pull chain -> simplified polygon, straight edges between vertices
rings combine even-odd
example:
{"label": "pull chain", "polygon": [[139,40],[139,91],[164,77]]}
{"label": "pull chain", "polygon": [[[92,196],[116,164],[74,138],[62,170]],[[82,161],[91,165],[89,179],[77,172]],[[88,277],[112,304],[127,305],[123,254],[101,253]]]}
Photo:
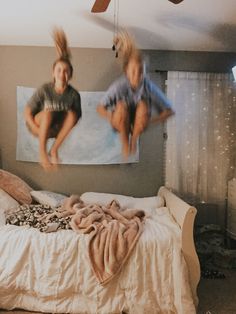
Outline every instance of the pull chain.
{"label": "pull chain", "polygon": [[[119,0],[114,0],[114,31],[113,38],[114,40],[117,35],[119,26],[118,14],[119,16]],[[118,50],[117,52],[115,43],[113,43],[112,48],[113,51],[115,51],[115,56],[117,59],[118,55]]]}

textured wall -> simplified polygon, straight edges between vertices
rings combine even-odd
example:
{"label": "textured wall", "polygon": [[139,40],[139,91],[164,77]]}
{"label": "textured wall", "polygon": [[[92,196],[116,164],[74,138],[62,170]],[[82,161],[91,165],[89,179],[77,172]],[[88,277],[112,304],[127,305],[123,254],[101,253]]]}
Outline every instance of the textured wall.
{"label": "textured wall", "polygon": [[[0,47],[0,69],[2,76],[0,87],[0,146],[2,153],[2,167],[7,170],[18,175],[27,181],[34,189],[45,189],[69,194],[74,193],[81,193],[89,190],[122,193],[130,195],[143,196],[155,194],[158,188],[163,182],[162,173],[162,126],[151,127],[142,137],[141,142],[140,162],[136,164],[110,165],[99,166],[93,165],[89,166],[77,165],[60,165],[59,171],[51,173],[45,173],[39,165],[34,163],[16,161],[16,146],[17,132],[16,117],[17,113],[16,102],[16,86],[38,87],[43,83],[51,79],[51,66],[55,57],[55,52],[53,48],[45,47],[20,47]],[[106,90],[109,85],[120,73],[121,69],[111,50],[95,49],[72,49],[74,72],[74,76],[71,84],[80,91],[89,91]]]}
{"label": "textured wall", "polygon": [[[51,79],[51,66],[56,56],[53,48],[46,47],[0,46],[0,71],[1,75],[0,86],[0,146],[2,157],[2,167],[23,178],[35,189],[45,189],[68,194],[75,193],[79,194],[85,191],[96,191],[118,193],[136,196],[147,196],[154,195],[163,183],[163,142],[162,135],[163,129],[162,125],[150,127],[141,138],[140,160],[139,164],[107,165],[101,166],[65,165],[59,166],[59,171],[51,173],[45,173],[39,165],[34,163],[16,161],[16,142],[17,136],[16,113],[16,86],[38,87],[43,83]],[[111,50],[105,49],[86,49],[72,48],[74,71],[72,85],[80,91],[93,91],[106,90],[109,85],[120,73],[120,67]],[[165,73],[154,74],[155,70],[217,71],[228,71],[234,58],[233,54],[151,51],[147,51],[149,58],[149,69],[163,87]]]}

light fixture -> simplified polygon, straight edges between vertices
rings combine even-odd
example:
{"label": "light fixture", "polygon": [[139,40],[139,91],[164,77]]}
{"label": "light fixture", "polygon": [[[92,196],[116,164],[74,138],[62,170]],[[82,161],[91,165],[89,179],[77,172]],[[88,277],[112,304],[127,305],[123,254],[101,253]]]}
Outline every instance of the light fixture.
{"label": "light fixture", "polygon": [[236,83],[236,64],[232,69],[234,80]]}

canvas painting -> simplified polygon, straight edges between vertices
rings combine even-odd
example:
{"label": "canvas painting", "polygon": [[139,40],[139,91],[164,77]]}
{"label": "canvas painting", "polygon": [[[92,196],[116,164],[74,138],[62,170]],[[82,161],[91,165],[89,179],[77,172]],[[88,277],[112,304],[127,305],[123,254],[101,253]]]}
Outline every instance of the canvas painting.
{"label": "canvas painting", "polygon": [[[104,92],[80,92],[81,99],[82,117],[74,127],[65,140],[59,150],[59,159],[61,164],[109,164],[134,163],[139,161],[139,148],[138,146],[136,154],[124,159],[122,155],[121,144],[119,134],[110,126],[109,122],[98,115],[96,108]],[[35,90],[34,88],[18,86],[17,89],[17,142],[16,159],[20,161],[39,162],[39,143],[38,138],[32,135],[26,126],[23,113],[25,106]],[[53,139],[49,139],[47,143],[47,148],[49,152]]]}

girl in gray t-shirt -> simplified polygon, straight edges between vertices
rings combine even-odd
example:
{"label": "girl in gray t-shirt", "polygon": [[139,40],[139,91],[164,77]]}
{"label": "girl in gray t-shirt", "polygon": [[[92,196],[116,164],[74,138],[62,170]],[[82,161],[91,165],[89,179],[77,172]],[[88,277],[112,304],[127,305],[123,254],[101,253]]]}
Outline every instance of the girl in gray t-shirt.
{"label": "girl in gray t-shirt", "polygon": [[[70,60],[71,56],[70,51],[67,45],[67,40],[65,34],[62,30],[55,29],[53,34],[56,47],[59,57],[53,64],[53,82],[47,83],[38,88],[26,105],[24,113],[26,123],[30,132],[39,138],[39,155],[40,163],[45,170],[50,170],[54,168],[59,161],[58,154],[58,149],[66,137],[81,117],[81,103],[80,94],[69,84],[69,80],[72,78],[73,68]],[[46,146],[48,138],[56,138],[49,153],[47,151]]]}

